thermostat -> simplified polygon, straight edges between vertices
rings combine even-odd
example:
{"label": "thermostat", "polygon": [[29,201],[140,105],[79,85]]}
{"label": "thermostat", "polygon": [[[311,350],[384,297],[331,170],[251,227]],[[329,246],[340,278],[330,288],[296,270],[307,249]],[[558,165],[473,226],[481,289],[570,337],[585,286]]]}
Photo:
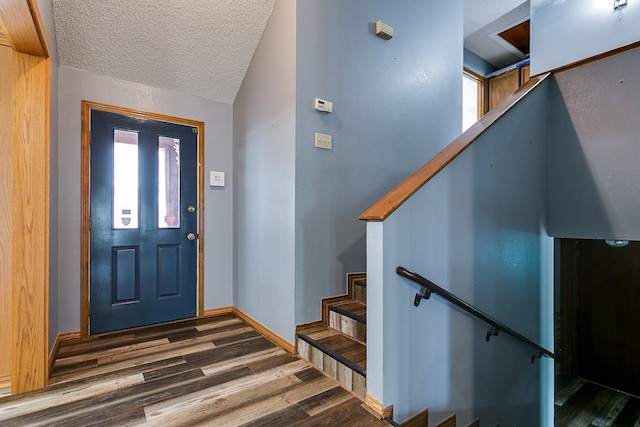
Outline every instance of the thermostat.
{"label": "thermostat", "polygon": [[314,103],[314,108],[318,111],[330,113],[332,112],[332,102],[318,98],[315,98]]}

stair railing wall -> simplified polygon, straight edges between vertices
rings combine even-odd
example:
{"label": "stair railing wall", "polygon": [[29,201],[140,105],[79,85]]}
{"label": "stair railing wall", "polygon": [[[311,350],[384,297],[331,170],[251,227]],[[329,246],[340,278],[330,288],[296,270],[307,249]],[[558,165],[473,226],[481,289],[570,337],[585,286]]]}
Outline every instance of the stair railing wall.
{"label": "stair railing wall", "polygon": [[554,358],[553,352],[542,347],[511,328],[485,313],[453,294],[445,290],[417,273],[408,270],[401,266],[396,267],[396,273],[400,276],[404,277],[419,285],[420,289],[414,298],[414,306],[418,307],[422,299],[429,299],[432,293],[436,294],[475,317],[487,323],[492,328],[485,334],[485,341],[489,342],[492,336],[498,336],[500,332],[504,332],[526,345],[533,348],[535,352],[531,357],[531,363],[544,356]]}
{"label": "stair railing wall", "polygon": [[548,169],[548,80],[536,78],[459,138],[362,216],[367,223],[368,332],[367,393],[381,401],[384,407],[393,405],[395,420],[403,420],[427,407],[435,419],[455,411],[463,425],[477,417],[492,425],[537,424],[553,406],[546,383],[553,384],[551,359],[545,358],[534,364],[529,363],[532,350],[515,340],[493,340],[488,346],[482,331],[485,325],[444,304],[425,304],[413,308],[414,288],[402,284],[395,270],[398,265],[428,273],[431,280],[482,310],[493,314],[516,330],[547,348],[552,347],[553,327],[544,320],[553,318],[553,252],[553,242],[546,232]]}

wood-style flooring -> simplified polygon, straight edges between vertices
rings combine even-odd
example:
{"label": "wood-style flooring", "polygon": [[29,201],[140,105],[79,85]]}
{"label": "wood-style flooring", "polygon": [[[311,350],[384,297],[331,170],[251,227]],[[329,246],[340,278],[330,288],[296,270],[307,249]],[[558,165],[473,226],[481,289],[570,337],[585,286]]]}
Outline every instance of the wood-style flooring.
{"label": "wood-style flooring", "polygon": [[0,426],[7,426],[185,426],[287,426],[292,425],[315,426],[388,426],[385,422],[378,420],[361,406],[361,401],[345,390],[334,380],[325,376],[306,362],[284,351],[233,314],[103,335],[86,341],[67,342],[60,347],[48,388],[18,395],[0,397]]}
{"label": "wood-style flooring", "polygon": [[555,426],[590,427],[640,427],[640,399],[629,395],[585,380],[581,378],[570,378],[559,375],[556,377],[555,410]]}

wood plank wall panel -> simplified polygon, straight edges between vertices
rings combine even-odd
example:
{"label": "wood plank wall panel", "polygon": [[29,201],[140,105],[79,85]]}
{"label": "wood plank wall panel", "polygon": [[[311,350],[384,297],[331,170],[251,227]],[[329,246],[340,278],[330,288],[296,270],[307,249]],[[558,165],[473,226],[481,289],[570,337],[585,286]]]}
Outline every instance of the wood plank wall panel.
{"label": "wood plank wall panel", "polygon": [[489,79],[489,109],[493,109],[508,96],[517,90],[520,85],[520,69],[516,69]]}
{"label": "wood plank wall panel", "polygon": [[[0,204],[0,308],[0,349],[4,349],[0,353],[0,387],[6,386],[10,380],[11,368],[11,351],[4,350],[11,348],[12,315],[11,306],[12,302],[11,259],[11,198],[12,194],[11,187],[11,167],[12,103],[3,101],[0,104],[0,154]],[[4,46],[0,46],[0,100],[12,100],[12,74],[13,52],[11,48]]]}
{"label": "wood plank wall panel", "polygon": [[530,65],[526,65],[520,69],[520,85],[524,85],[530,78]]}
{"label": "wood plank wall panel", "polygon": [[0,5],[0,18],[5,26],[7,38],[10,43],[12,48],[17,52],[26,53],[38,56],[47,57],[48,53],[44,37],[38,24],[39,16],[34,0],[3,0]]}
{"label": "wood plank wall panel", "polygon": [[48,370],[48,329],[49,215],[49,147],[50,61],[45,58],[14,52],[13,57],[13,92],[12,181],[13,196],[12,213],[14,235],[12,253],[13,306],[12,393],[19,393],[43,387],[47,384]]}
{"label": "wood plank wall panel", "polygon": [[0,45],[6,46],[10,47],[11,46],[8,39],[6,34],[6,30],[3,23],[2,24],[2,20],[0,17]]}

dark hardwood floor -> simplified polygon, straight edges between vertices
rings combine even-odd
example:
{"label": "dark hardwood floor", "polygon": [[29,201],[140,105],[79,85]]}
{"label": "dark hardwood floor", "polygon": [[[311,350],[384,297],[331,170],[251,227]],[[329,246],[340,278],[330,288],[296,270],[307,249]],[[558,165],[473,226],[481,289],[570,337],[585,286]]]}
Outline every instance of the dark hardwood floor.
{"label": "dark hardwood floor", "polygon": [[559,375],[556,377],[555,408],[555,426],[590,427],[636,427],[640,426],[640,400],[636,397],[587,381],[581,378],[570,378]]}
{"label": "dark hardwood floor", "polygon": [[126,426],[149,425],[164,426],[282,426],[294,425],[317,426],[388,426],[365,410],[358,399],[344,389],[334,380],[323,375],[307,363],[281,349],[236,316],[225,315],[105,335],[86,341],[69,342],[60,347],[48,388],[13,396],[0,393],[0,426]]}

